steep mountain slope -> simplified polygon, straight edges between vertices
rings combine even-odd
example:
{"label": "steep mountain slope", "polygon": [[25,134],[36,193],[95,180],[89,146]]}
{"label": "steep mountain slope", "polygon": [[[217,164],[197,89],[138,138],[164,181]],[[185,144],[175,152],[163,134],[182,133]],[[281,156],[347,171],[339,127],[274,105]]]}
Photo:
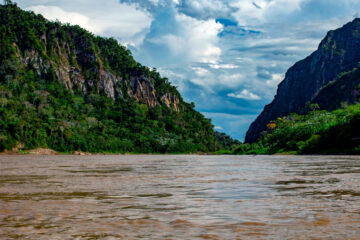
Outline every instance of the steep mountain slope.
{"label": "steep mountain slope", "polygon": [[356,100],[358,93],[356,89],[358,82],[357,78],[350,80],[352,78],[349,74],[356,74],[354,73],[346,73],[358,67],[360,59],[360,18],[355,20],[334,31],[330,31],[325,38],[320,44],[318,50],[305,59],[297,63],[287,71],[285,78],[279,85],[276,96],[272,102],[264,108],[263,112],[258,117],[251,125],[246,135],[245,142],[253,142],[257,140],[262,131],[266,130],[266,126],[270,121],[294,112],[297,113],[301,111],[307,103],[318,103],[324,109],[334,109],[344,102],[352,103]]}
{"label": "steep mountain slope", "polygon": [[341,74],[338,79],[330,82],[321,89],[320,89],[318,93],[313,96],[312,102],[319,105],[321,109],[332,110],[338,109],[338,108],[342,107],[342,104],[352,104],[356,103],[359,99],[360,95],[360,68],[358,67],[350,71]]}
{"label": "steep mountain slope", "polygon": [[51,22],[36,14],[24,11],[9,1],[8,5],[0,5],[0,150],[9,149],[20,145],[27,149],[37,147],[47,147],[60,151],[98,151],[173,152],[213,151],[216,146],[213,127],[210,121],[194,109],[194,104],[184,102],[177,89],[157,72],[141,65],[133,59],[129,50],[118,44],[116,40],[96,36],[77,26],[63,25],[58,22]]}

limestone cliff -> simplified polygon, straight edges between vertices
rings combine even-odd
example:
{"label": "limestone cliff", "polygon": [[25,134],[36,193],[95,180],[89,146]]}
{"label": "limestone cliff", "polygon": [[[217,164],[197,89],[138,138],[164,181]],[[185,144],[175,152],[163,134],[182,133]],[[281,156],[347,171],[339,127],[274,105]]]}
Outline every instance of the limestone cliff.
{"label": "limestone cliff", "polygon": [[[157,96],[155,87],[150,76],[146,74],[146,71],[142,72],[131,72],[128,74],[129,78],[125,79],[118,74],[114,73],[109,69],[103,66],[101,59],[94,54],[86,54],[86,58],[85,62],[93,62],[92,77],[87,77],[82,70],[84,67],[82,61],[74,61],[71,65],[68,60],[72,54],[71,50],[64,48],[58,50],[55,56],[62,60],[58,62],[50,60],[41,56],[39,52],[33,49],[22,51],[17,49],[19,61],[26,67],[32,68],[38,76],[46,75],[50,72],[54,72],[56,77],[64,86],[70,90],[74,90],[76,88],[87,95],[92,89],[96,89],[96,93],[103,93],[107,96],[115,100],[117,98],[123,98],[127,95],[137,101],[142,101],[152,108],[163,103],[170,108],[178,111],[180,102],[179,98],[176,94],[166,93],[161,96]],[[76,59],[82,54],[80,50],[73,49],[74,53]],[[42,41],[47,41],[45,36]],[[15,42],[13,46],[18,46]]]}

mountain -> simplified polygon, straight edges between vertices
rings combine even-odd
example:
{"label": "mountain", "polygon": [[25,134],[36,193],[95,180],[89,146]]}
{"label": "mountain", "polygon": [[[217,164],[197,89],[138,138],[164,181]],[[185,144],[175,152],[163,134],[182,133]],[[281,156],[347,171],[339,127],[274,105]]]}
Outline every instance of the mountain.
{"label": "mountain", "polygon": [[334,31],[330,31],[321,42],[317,50],[308,57],[303,60],[298,62],[288,70],[283,81],[279,84],[276,95],[273,101],[268,105],[264,109],[258,117],[251,125],[246,135],[245,141],[250,143],[255,141],[260,137],[261,133],[267,129],[267,124],[271,121],[290,114],[291,113],[300,113],[311,103],[318,104],[321,109],[330,110],[336,109],[344,103],[354,103],[357,99],[360,93],[360,89],[357,87],[360,82],[359,74],[360,48],[360,18],[355,20]]}
{"label": "mountain", "polygon": [[8,0],[6,5],[0,5],[0,150],[16,148],[20,146],[25,149],[45,147],[60,151],[68,152],[76,150],[96,152],[179,152],[214,151],[216,147],[222,147],[222,143],[217,142],[211,121],[195,110],[193,103],[186,103],[176,88],[169,83],[168,79],[161,76],[155,69],[151,69],[136,62],[127,48],[120,45],[115,39],[96,36],[78,26],[49,21],[40,15],[22,10]]}

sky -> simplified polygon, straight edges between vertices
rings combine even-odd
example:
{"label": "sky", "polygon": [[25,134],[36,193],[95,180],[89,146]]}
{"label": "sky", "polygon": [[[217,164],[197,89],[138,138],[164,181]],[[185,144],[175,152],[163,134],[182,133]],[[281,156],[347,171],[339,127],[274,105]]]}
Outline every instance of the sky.
{"label": "sky", "polygon": [[212,120],[216,130],[226,133],[239,140],[243,140],[248,127],[262,110],[264,106],[272,101],[279,83],[283,80],[286,70],[295,63],[313,52],[329,30],[335,29],[359,16],[360,8],[360,0],[101,0],[15,0],[21,8],[34,11],[51,20],[59,20],[64,23],[77,24],[94,33],[106,37],[112,37],[128,47],[137,61],[151,68],[155,68],[176,86],[186,101],[196,103],[196,109]]}

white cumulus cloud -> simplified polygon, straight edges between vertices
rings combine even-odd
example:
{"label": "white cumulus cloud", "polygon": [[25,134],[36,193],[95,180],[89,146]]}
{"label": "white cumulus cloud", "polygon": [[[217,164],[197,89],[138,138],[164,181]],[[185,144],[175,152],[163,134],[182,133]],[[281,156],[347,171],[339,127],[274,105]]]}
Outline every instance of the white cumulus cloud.
{"label": "white cumulus cloud", "polygon": [[261,23],[267,21],[272,20],[282,15],[286,15],[301,9],[301,4],[309,0],[271,0],[273,1],[265,0],[256,0],[258,1],[250,0],[243,0],[241,1],[232,1],[231,6],[236,7],[238,10],[232,14],[236,18],[240,25],[252,25]]}
{"label": "white cumulus cloud", "polygon": [[218,34],[222,31],[223,27],[220,23],[217,23],[214,19],[206,20],[200,20],[181,14],[176,14],[175,19],[177,23],[178,30],[174,33],[167,34],[154,38],[148,40],[151,42],[160,45],[167,45],[174,57],[178,57],[188,62],[215,63],[218,61],[222,51],[218,45],[219,38]]}
{"label": "white cumulus cloud", "polygon": [[27,8],[27,10],[30,10],[35,12],[35,13],[43,15],[46,18],[50,20],[58,20],[63,23],[69,23],[73,25],[78,25],[94,33],[101,33],[102,29],[98,24],[98,26],[91,24],[90,25],[90,21],[88,17],[82,14],[75,12],[69,12],[65,11],[59,7],[57,6],[50,6],[38,5],[36,6],[32,6]]}
{"label": "white cumulus cloud", "polygon": [[130,44],[136,46],[140,45],[143,41],[146,35],[150,31],[150,26],[153,20],[152,16],[145,9],[138,9],[136,5],[125,4],[121,4],[116,0],[99,1],[93,0],[89,0],[85,1],[81,0],[72,0],[54,1],[46,0],[30,1],[20,0],[18,2],[19,6],[43,15],[46,18],[50,20],[58,20],[64,23],[76,24],[96,34],[108,37],[114,37],[124,44]]}
{"label": "white cumulus cloud", "polygon": [[242,99],[249,100],[260,100],[261,98],[257,95],[253,93],[246,89],[245,89],[239,93],[235,94],[236,93],[230,93],[226,96],[230,97]]}

